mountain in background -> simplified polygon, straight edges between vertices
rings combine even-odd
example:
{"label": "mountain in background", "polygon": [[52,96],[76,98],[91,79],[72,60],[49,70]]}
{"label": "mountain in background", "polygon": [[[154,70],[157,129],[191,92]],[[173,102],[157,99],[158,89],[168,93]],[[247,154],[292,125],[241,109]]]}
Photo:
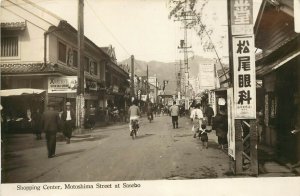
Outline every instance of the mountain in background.
{"label": "mountain in background", "polygon": [[[166,93],[169,94],[175,94],[176,92],[176,87],[177,83],[176,78],[177,73],[180,71],[179,66],[179,62],[168,62],[170,63],[161,62],[153,60],[148,62],[136,59],[135,60],[135,75],[140,76],[146,76],[147,64],[148,66],[149,76],[153,76],[156,74],[157,77],[160,85],[162,84],[163,80],[168,80],[168,83],[165,89]],[[191,77],[195,77],[198,75],[199,69],[199,64],[206,62],[211,60],[212,59],[202,57],[200,56],[193,56],[188,59],[189,67],[189,72]],[[117,63],[119,64],[128,65],[129,69],[130,68],[131,62],[131,58],[129,58]],[[217,65],[217,70],[221,69],[221,65]],[[183,68],[183,60],[182,63],[181,61]]]}

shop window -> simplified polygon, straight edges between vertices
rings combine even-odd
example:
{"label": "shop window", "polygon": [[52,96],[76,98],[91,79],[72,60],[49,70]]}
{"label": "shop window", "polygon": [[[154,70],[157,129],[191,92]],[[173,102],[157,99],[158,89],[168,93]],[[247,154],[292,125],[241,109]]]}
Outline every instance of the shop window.
{"label": "shop window", "polygon": [[90,74],[95,75],[97,75],[98,70],[97,69],[97,63],[93,61],[91,61],[90,64]]}
{"label": "shop window", "polygon": [[1,40],[1,57],[18,57],[19,55],[19,46],[18,37],[16,36],[14,37],[2,37]]}
{"label": "shop window", "polygon": [[58,52],[58,60],[64,63],[66,63],[67,50],[66,45],[60,42],[59,41]]}
{"label": "shop window", "polygon": [[89,72],[90,68],[89,65],[90,67],[89,62],[89,58],[88,57],[84,57],[84,70],[87,72]]}
{"label": "shop window", "polygon": [[76,67],[78,66],[78,52],[75,50],[73,50],[73,66]]}
{"label": "shop window", "polygon": [[72,48],[68,48],[67,57],[67,65],[72,66],[73,64],[73,59],[74,61],[73,54],[74,56]]}

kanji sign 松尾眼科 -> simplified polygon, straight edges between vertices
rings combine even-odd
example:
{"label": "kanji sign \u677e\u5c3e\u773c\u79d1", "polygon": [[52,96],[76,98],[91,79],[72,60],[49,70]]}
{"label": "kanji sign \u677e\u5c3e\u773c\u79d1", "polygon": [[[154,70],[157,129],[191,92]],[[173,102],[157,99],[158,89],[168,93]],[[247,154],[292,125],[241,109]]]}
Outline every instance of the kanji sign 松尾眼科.
{"label": "kanji sign \u677e\u5c3e\u773c\u79d1", "polygon": [[233,36],[233,60],[234,90],[235,119],[256,119],[256,81],[255,72],[254,39],[254,35],[246,35],[244,36]]}

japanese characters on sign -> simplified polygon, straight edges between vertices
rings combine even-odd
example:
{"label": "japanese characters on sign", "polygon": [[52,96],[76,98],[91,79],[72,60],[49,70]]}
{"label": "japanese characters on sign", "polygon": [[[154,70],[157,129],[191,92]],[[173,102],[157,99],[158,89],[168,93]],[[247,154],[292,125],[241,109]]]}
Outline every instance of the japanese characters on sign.
{"label": "japanese characters on sign", "polygon": [[232,31],[232,35],[251,34],[253,34],[253,4],[252,0],[231,0],[231,13]]}
{"label": "japanese characters on sign", "polygon": [[48,93],[76,93],[77,91],[77,84],[78,86],[77,80],[77,76],[65,76],[61,77],[49,77],[48,80]]}
{"label": "japanese characters on sign", "polygon": [[254,44],[254,35],[246,35],[244,36],[233,36],[233,58],[234,80],[234,92],[235,114],[235,119],[256,119],[256,88],[255,67]]}

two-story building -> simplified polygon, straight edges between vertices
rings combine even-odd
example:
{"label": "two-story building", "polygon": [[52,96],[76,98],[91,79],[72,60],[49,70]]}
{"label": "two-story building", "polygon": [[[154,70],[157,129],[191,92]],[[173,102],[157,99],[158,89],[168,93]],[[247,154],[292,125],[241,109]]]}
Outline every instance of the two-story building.
{"label": "two-story building", "polygon": [[75,109],[77,90],[77,66],[84,66],[84,84],[85,88],[84,97],[86,107],[92,104],[98,108],[106,107],[112,93],[115,96],[124,97],[127,84],[128,74],[123,68],[117,65],[115,55],[109,51],[99,47],[85,36],[84,41],[83,65],[78,63],[77,30],[68,23],[50,12],[32,3],[29,4],[25,3],[20,4],[9,1],[4,1],[1,7],[1,58],[0,62],[1,74],[1,89],[18,89],[23,88],[40,89],[45,91],[39,96],[27,96],[2,98],[1,103],[5,109],[11,110],[9,115],[17,115],[22,116],[26,109],[37,110],[35,109],[43,110],[47,103],[54,103],[58,109],[61,109],[68,100]]}

